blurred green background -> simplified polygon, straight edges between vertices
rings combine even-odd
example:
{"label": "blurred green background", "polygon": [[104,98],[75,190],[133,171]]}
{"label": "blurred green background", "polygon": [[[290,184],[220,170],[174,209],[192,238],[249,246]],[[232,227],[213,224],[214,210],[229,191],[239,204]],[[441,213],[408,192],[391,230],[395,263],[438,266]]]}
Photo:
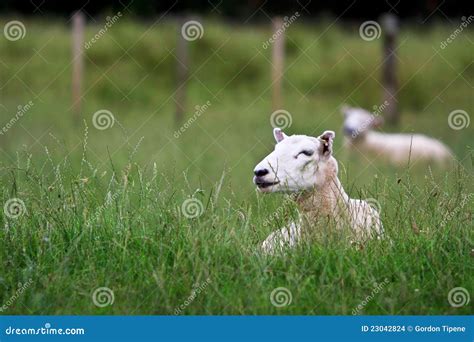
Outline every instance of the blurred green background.
{"label": "blurred green background", "polygon": [[[62,20],[25,19],[26,36],[17,42],[0,39],[1,116],[3,124],[14,116],[18,107],[31,101],[35,104],[8,132],[0,137],[1,162],[3,166],[15,163],[20,150],[33,154],[33,160],[44,158],[46,146],[51,155],[61,157],[67,155],[77,165],[82,157],[82,142],[87,133],[87,159],[101,170],[107,168],[109,158],[119,166],[126,163],[133,151],[133,162],[150,166],[155,162],[159,170],[179,182],[184,171],[195,186],[207,187],[217,182],[226,170],[226,185],[233,184],[240,194],[254,190],[251,180],[254,165],[273,148],[270,119],[272,111],[271,94],[271,47],[265,50],[262,44],[272,36],[270,25],[236,25],[210,18],[201,20],[204,30],[202,38],[188,43],[190,75],[187,90],[185,121],[192,117],[196,107],[210,102],[210,107],[177,138],[172,135],[182,125],[175,122],[176,103],[173,96],[176,89],[178,23],[164,18],[158,22],[143,23],[125,15],[85,51],[84,64],[83,105],[79,116],[72,111],[71,85],[71,25]],[[377,172],[398,172],[382,165],[374,166],[360,160],[350,161],[341,148],[342,141],[340,105],[345,103],[370,109],[382,104],[381,70],[382,52],[382,38],[365,42],[358,34],[359,25],[335,23],[328,18],[317,23],[296,22],[285,32],[286,37],[282,108],[292,113],[292,125],[286,129],[286,133],[316,135],[327,129],[336,130],[336,158],[347,165],[350,179],[361,183],[369,182]],[[429,28],[412,27],[408,24],[403,26],[398,39],[396,61],[398,65],[400,122],[398,127],[383,126],[383,131],[420,132],[440,139],[453,149],[459,160],[464,160],[472,147],[473,125],[458,131],[450,129],[447,120],[449,112],[459,108],[472,114],[473,104],[472,89],[474,70],[472,49],[467,48],[474,39],[472,31],[467,29],[443,50],[440,46],[456,27],[433,23]],[[92,124],[92,114],[101,109],[109,110],[115,116],[115,124],[110,129],[98,130]],[[87,43],[107,22],[104,16],[87,25],[85,39]],[[2,27],[10,18],[3,18],[0,22]]]}

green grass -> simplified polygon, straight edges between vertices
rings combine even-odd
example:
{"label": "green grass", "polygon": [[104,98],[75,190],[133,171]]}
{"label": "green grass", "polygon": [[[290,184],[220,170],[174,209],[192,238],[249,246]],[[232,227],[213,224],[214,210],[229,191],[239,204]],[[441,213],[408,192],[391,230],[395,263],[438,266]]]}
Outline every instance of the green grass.
{"label": "green grass", "polygon": [[[369,108],[380,104],[382,92],[378,82],[381,41],[366,42],[359,38],[357,26],[331,25],[332,20],[315,25],[297,22],[288,31],[283,106],[292,113],[293,124],[286,132],[316,135],[329,128],[336,131],[335,155],[340,164],[340,179],[352,198],[377,198],[389,240],[369,243],[362,248],[351,247],[329,234],[322,241],[309,241],[284,256],[266,257],[257,253],[261,243],[270,232],[284,225],[295,213],[292,205],[282,207],[283,195],[257,195],[251,181],[253,166],[272,149],[270,66],[271,51],[261,47],[271,34],[266,26],[232,26],[205,19],[203,39],[190,43],[191,77],[188,89],[187,118],[192,117],[195,105],[212,104],[179,138],[173,137],[174,91],[176,26],[168,21],[152,26],[125,17],[86,52],[83,111],[77,119],[72,112],[70,92],[70,35],[65,23],[25,20],[27,37],[14,43],[0,38],[1,126],[13,117],[18,106],[33,100],[34,106],[0,138],[0,184],[2,205],[12,198],[22,199],[27,210],[15,220],[0,212],[0,305],[12,300],[3,314],[172,314],[191,296],[194,286],[203,286],[180,314],[351,314],[379,285],[382,289],[360,310],[360,314],[472,314],[472,303],[457,309],[448,304],[448,292],[455,287],[463,287],[474,296],[473,166],[473,125],[458,131],[449,128],[447,118],[451,110],[462,109],[473,115],[472,88],[474,73],[472,54],[466,47],[474,38],[467,30],[443,51],[438,46],[455,29],[439,25],[423,28],[405,27],[400,36],[399,61],[401,125],[383,128],[387,131],[422,132],[443,140],[453,150],[460,163],[449,170],[429,169],[421,165],[397,170],[379,161],[347,154],[342,148],[340,104],[344,102]],[[106,130],[95,129],[91,117],[99,109],[111,110],[116,120],[114,126]],[[114,304],[100,309],[92,302],[92,292],[103,285],[114,291]],[[271,304],[270,295],[276,287],[285,287],[292,293],[292,304],[279,308]],[[187,218],[180,207],[190,197],[202,203],[202,216]],[[101,22],[87,28],[87,40],[101,28]],[[29,284],[20,295],[17,289]],[[122,48],[130,49],[124,57]]]}

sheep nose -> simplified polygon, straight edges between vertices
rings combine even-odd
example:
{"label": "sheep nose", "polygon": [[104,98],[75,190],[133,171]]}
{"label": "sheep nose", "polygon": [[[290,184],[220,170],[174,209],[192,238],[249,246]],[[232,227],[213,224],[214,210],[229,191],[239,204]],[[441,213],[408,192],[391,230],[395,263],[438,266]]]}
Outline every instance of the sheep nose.
{"label": "sheep nose", "polygon": [[259,177],[267,175],[269,172],[269,170],[267,169],[258,169],[254,171],[255,176]]}

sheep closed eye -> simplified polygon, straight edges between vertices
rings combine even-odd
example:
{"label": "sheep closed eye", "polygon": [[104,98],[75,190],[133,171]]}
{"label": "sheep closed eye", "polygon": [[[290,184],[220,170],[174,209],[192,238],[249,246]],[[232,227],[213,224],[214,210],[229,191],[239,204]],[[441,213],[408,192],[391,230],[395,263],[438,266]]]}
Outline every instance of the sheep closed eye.
{"label": "sheep closed eye", "polygon": [[308,157],[313,155],[314,153],[314,151],[306,150],[304,150],[300,152],[296,155],[295,159],[296,158],[301,154],[304,154],[305,156],[309,156]]}

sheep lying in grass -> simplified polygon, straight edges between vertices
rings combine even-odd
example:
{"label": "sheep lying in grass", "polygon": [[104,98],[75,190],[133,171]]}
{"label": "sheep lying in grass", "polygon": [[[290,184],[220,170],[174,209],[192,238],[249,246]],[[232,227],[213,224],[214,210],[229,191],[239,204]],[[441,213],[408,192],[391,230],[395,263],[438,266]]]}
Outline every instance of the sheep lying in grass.
{"label": "sheep lying in grass", "polygon": [[307,227],[311,227],[321,219],[331,219],[338,230],[348,226],[357,241],[362,241],[375,236],[379,237],[383,234],[383,230],[378,211],[363,200],[351,199],[345,192],[338,178],[338,163],[332,155],[333,140],[336,134],[331,131],[326,131],[318,138],[302,135],[287,136],[280,129],[276,128],[273,133],[277,143],[273,152],[263,159],[254,169],[254,183],[261,192],[283,192],[298,193],[297,201],[301,214],[300,221],[291,223],[286,227],[269,235],[262,245],[263,251],[267,253],[272,253],[286,246],[293,247],[303,237]]}
{"label": "sheep lying in grass", "polygon": [[372,131],[371,129],[379,126],[383,123],[383,119],[379,116],[373,114],[361,108],[352,108],[344,105],[341,110],[344,116],[344,133],[346,137],[346,147],[350,149],[356,149],[362,153],[371,153],[380,158],[386,159],[392,164],[398,166],[405,166],[410,162],[420,161],[431,162],[444,166],[454,158],[449,148],[441,142],[435,139],[419,134],[391,134]]}

